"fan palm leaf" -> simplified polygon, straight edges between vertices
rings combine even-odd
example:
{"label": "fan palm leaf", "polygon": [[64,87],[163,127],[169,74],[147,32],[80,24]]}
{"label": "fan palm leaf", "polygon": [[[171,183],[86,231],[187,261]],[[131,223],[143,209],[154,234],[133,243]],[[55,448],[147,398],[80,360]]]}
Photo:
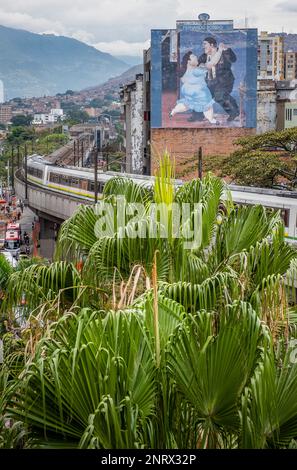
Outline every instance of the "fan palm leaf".
{"label": "fan palm leaf", "polygon": [[44,443],[58,435],[65,439],[65,443],[76,441],[78,446],[94,446],[100,448],[140,447],[143,443],[141,426],[153,419],[155,399],[155,367],[150,342],[143,331],[141,317],[134,313],[111,312],[103,319],[99,313],[92,313],[85,309],[78,315],[64,316],[51,331],[51,339],[44,340],[40,345],[35,359],[24,371],[21,385],[12,403],[11,413],[22,418],[38,433],[43,432],[40,441]]}
{"label": "fan palm leaf", "polygon": [[199,322],[199,314],[195,317],[188,317],[185,321],[188,327],[179,330],[174,338],[172,338],[168,361],[171,374],[183,396],[195,409],[198,417],[200,434],[198,447],[219,447],[219,435],[223,439],[224,433],[237,433],[240,425],[237,404],[238,400],[251,374],[255,363],[259,341],[262,333],[262,326],[255,312],[248,305],[241,304],[229,309],[228,313],[221,322],[218,335],[213,335],[210,321],[206,329],[208,336],[205,332],[205,326]]}

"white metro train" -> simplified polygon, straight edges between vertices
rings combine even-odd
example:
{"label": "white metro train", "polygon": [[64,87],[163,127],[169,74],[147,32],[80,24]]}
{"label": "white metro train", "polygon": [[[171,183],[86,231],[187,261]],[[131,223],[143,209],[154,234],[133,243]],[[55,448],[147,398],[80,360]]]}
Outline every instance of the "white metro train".
{"label": "white metro train", "polygon": [[[27,175],[28,181],[53,191],[58,192],[86,200],[94,201],[94,170],[89,168],[65,167],[59,167],[54,165],[41,156],[34,155],[27,158]],[[230,185],[229,186],[232,196],[234,202],[241,205],[254,205],[259,204],[280,211],[282,217],[286,228],[286,238],[292,243],[297,243],[297,193],[288,191]],[[115,176],[124,175],[115,172],[109,171],[108,172],[98,171],[98,193],[102,193],[105,183]],[[137,182],[150,186],[154,177],[138,175],[132,175],[124,174]],[[177,180],[177,185],[181,185],[183,181]]]}

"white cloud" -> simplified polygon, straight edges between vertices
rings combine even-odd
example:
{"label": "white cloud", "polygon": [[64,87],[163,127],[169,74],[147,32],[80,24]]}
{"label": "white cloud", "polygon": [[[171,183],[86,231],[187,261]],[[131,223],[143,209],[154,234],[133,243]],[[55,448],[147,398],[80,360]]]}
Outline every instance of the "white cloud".
{"label": "white cloud", "polygon": [[69,34],[69,36],[80,41],[93,45],[95,38],[94,39],[94,34],[91,33],[83,30],[78,30]]}
{"label": "white cloud", "polygon": [[76,38],[108,52],[119,55],[138,55],[144,44],[150,36],[150,29],[174,27],[176,19],[196,19],[200,12],[208,12],[215,19],[234,19],[236,26],[240,27],[244,26],[244,17],[248,18],[250,27],[257,27],[261,30],[279,31],[284,27],[285,31],[297,32],[296,15],[289,14],[297,10],[296,0],[243,0],[228,0],[212,2],[208,0],[146,0],[15,0],[0,0],[0,24],[12,27],[20,28],[39,33],[50,32]]}
{"label": "white cloud", "polygon": [[282,10],[286,12],[297,12],[297,7],[296,0],[288,0],[290,1],[286,1],[278,3],[277,6],[280,10]]}
{"label": "white cloud", "polygon": [[141,56],[144,49],[147,49],[150,45],[150,40],[143,42],[138,42],[132,43],[121,40],[117,40],[110,42],[101,42],[94,44],[94,47],[104,52],[110,53],[110,54],[118,56],[126,55],[135,56]]}
{"label": "white cloud", "polygon": [[58,21],[51,21],[41,16],[33,17],[26,13],[16,12],[7,12],[0,8],[0,24],[4,26],[12,27],[20,29],[26,29],[33,32],[43,32],[46,30],[50,30],[55,32],[58,34],[63,34],[65,30],[63,24]]}

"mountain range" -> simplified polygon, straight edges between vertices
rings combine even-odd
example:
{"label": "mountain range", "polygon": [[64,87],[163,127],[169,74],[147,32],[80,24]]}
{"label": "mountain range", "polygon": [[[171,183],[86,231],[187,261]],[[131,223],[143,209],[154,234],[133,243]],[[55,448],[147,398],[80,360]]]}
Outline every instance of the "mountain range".
{"label": "mountain range", "polygon": [[88,91],[97,94],[101,92],[107,93],[114,92],[119,92],[120,87],[125,85],[135,80],[135,76],[138,74],[143,73],[143,64],[138,64],[130,68],[119,76],[113,77],[104,83],[103,84],[99,84],[95,86],[87,88]]}
{"label": "mountain range", "polygon": [[53,95],[60,92],[64,92],[68,89],[77,90],[106,82],[109,78],[119,75],[129,68],[128,64],[123,61],[75,39],[49,34],[37,34],[22,30],[0,26],[0,78],[4,84],[6,100],[15,97],[28,97],[48,95]]}

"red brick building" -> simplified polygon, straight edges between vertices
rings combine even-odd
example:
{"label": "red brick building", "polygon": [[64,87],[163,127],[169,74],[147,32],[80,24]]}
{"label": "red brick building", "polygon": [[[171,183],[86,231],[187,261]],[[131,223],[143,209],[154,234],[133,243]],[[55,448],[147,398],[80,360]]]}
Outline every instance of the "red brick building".
{"label": "red brick building", "polygon": [[233,152],[236,148],[234,141],[242,137],[255,134],[257,129],[240,128],[218,129],[205,128],[207,129],[151,129],[151,174],[153,174],[159,160],[159,157],[166,149],[175,160],[176,166],[176,177],[183,179],[186,167],[187,178],[197,176],[197,153],[200,146],[204,155],[227,155]]}

